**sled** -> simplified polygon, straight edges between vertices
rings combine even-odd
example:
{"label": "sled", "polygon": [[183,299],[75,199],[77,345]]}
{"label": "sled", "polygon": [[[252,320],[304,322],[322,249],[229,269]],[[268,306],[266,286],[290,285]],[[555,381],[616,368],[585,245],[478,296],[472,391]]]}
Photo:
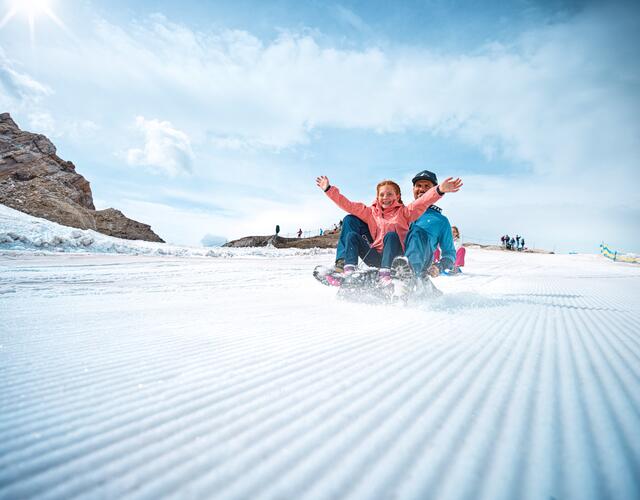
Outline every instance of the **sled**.
{"label": "sled", "polygon": [[[443,294],[432,282],[428,277],[420,278],[413,276],[402,275],[395,270],[391,268],[392,285],[382,286],[378,277],[379,269],[374,267],[359,268],[347,277],[340,273],[335,273],[332,268],[320,265],[315,268],[313,272],[315,279],[324,285],[337,289],[337,297],[351,302],[368,303],[405,303],[439,297]],[[339,286],[334,285],[339,280]]]}

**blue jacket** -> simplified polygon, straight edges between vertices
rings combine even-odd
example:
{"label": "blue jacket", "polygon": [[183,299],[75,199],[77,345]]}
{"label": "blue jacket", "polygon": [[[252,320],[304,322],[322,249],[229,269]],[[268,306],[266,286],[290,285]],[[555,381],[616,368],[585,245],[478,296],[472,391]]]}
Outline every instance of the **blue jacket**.
{"label": "blue jacket", "polygon": [[452,264],[456,259],[456,251],[453,242],[451,226],[448,219],[441,213],[442,209],[432,204],[419,219],[413,222],[428,233],[432,254],[439,244],[441,251],[441,259],[450,259]]}

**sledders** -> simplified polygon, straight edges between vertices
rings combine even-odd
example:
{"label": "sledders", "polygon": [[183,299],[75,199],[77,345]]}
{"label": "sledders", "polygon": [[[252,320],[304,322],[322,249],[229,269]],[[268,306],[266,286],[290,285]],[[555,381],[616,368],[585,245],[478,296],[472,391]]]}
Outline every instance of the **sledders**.
{"label": "sledders", "polygon": [[338,287],[337,297],[351,301],[366,303],[406,303],[439,297],[442,293],[433,283],[428,275],[416,276],[412,270],[406,257],[400,256],[394,259],[391,267],[389,280],[380,280],[380,268],[364,266],[355,269],[344,271],[337,271],[335,267],[317,266],[312,273],[318,281],[327,286]]}

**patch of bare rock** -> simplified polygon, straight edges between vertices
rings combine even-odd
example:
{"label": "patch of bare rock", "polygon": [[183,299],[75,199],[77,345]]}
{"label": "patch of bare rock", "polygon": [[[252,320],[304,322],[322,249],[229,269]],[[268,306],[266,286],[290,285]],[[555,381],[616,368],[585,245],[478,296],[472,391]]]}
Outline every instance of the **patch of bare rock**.
{"label": "patch of bare rock", "polygon": [[241,238],[237,240],[231,241],[223,245],[225,247],[262,247],[271,245],[277,248],[299,248],[303,249],[316,248],[336,248],[339,236],[338,232],[307,238],[285,238],[273,235],[267,236],[250,236]]}
{"label": "patch of bare rock", "polygon": [[61,159],[56,153],[56,148],[46,136],[21,130],[8,113],[1,113],[0,118],[0,203],[20,211],[67,226],[83,229],[91,229],[107,235],[125,239],[164,242],[148,225],[128,218],[121,212],[115,209],[95,210],[90,184],[83,176],[77,173],[72,162]]}

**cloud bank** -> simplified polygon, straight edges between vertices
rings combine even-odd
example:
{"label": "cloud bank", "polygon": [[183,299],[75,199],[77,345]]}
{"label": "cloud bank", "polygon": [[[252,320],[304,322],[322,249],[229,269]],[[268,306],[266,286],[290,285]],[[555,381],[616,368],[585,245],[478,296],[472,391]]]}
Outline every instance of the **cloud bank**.
{"label": "cloud bank", "polygon": [[194,156],[191,146],[191,142],[187,134],[175,128],[167,121],[162,121],[153,119],[149,120],[139,115],[134,122],[137,130],[143,133],[145,142],[143,148],[133,148],[128,150],[126,156],[127,162],[131,165],[141,165],[160,171],[172,177],[182,174],[188,174],[192,172],[192,164]]}
{"label": "cloud bank", "polygon": [[[279,149],[309,142],[311,130],[324,127],[396,132],[419,129],[435,134],[454,135],[484,151],[486,155],[502,155],[542,174],[598,172],[605,164],[611,174],[627,173],[640,154],[637,88],[633,85],[640,77],[637,55],[628,49],[629,40],[639,41],[637,21],[620,11],[603,7],[586,10],[568,24],[551,25],[523,35],[511,45],[486,45],[473,54],[455,55],[439,54],[426,48],[349,50],[323,46],[311,35],[284,33],[269,45],[246,32],[199,33],[157,15],[128,32],[101,21],[97,38],[84,49],[120,70],[112,74],[113,86],[128,85],[133,98],[146,102],[166,92],[183,108],[194,114],[189,126],[211,133],[214,144],[239,148],[242,143]],[[174,153],[181,151],[189,157],[187,145],[163,124],[145,121],[138,126],[149,135],[172,137]],[[168,171],[180,170],[185,161],[175,161]],[[94,78],[102,78],[100,67],[93,67]],[[133,155],[149,160],[153,152]]]}

